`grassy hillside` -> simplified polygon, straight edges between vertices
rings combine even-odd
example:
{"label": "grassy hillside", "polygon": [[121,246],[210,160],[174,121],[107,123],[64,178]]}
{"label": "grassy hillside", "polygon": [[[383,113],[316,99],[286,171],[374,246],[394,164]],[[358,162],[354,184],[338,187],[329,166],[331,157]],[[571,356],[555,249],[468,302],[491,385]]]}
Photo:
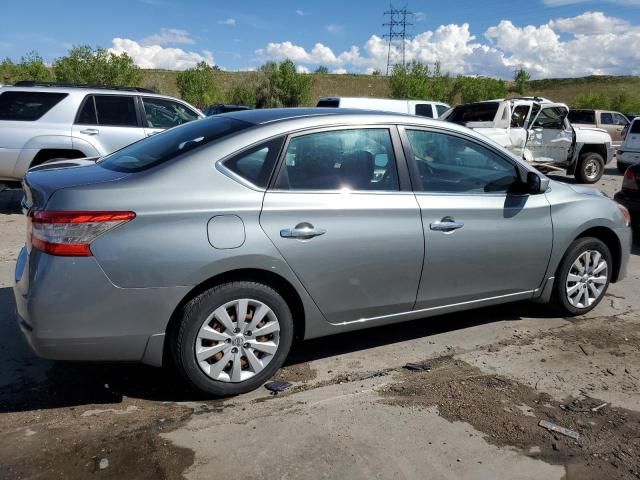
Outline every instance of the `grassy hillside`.
{"label": "grassy hillside", "polygon": [[[621,77],[598,76],[580,78],[535,80],[530,82],[529,95],[538,95],[571,105],[576,96],[582,94],[590,92],[611,94],[626,91],[636,96],[640,96],[640,77],[625,76]],[[315,105],[319,97],[332,95],[341,96],[355,96],[388,97],[390,93],[388,78],[383,76],[361,75],[328,75],[314,75],[315,80],[309,105]],[[140,85],[146,87],[155,89],[162,93],[174,96],[179,96],[176,84],[176,72],[167,70],[144,70],[143,80]],[[258,74],[254,72],[225,72],[221,71],[216,73],[217,83],[221,91],[229,91],[234,85],[246,83]]]}

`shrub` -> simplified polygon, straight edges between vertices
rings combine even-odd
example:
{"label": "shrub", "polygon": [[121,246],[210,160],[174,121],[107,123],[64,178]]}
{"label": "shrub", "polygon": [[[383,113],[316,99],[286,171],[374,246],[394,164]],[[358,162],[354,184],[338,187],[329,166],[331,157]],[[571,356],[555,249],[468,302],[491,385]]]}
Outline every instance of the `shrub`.
{"label": "shrub", "polygon": [[302,105],[308,102],[313,82],[313,76],[296,72],[296,65],[290,60],[285,60],[279,64],[274,62],[269,62],[259,68],[260,76],[257,84],[256,91],[256,108],[289,107],[294,107]]}
{"label": "shrub", "polygon": [[75,46],[70,50],[68,55],[54,60],[53,67],[55,77],[58,82],[116,86],[126,86],[137,85],[141,78],[141,73],[139,68],[127,53],[116,54],[103,48],[93,49],[89,46]]}
{"label": "shrub", "polygon": [[390,79],[391,97],[401,99],[413,99],[434,100],[448,102],[452,100],[454,84],[449,74],[442,74],[440,62],[436,62],[432,72],[427,65],[413,61],[407,66],[396,65],[393,70]]}
{"label": "shrub", "polygon": [[514,81],[516,85],[517,92],[521,95],[525,95],[528,87],[528,82],[530,81],[531,77],[529,73],[523,68],[519,68],[521,69],[516,70],[514,74]]}
{"label": "shrub", "polygon": [[507,88],[504,80],[482,77],[474,77],[458,76],[455,83],[455,93],[460,96],[462,103],[468,103],[486,100],[506,97],[507,93]]}
{"label": "shrub", "polygon": [[219,93],[214,76],[213,77],[214,68],[209,65],[205,62],[201,61],[193,68],[188,69],[178,73],[176,77],[177,86],[182,99],[201,109],[218,100]]}

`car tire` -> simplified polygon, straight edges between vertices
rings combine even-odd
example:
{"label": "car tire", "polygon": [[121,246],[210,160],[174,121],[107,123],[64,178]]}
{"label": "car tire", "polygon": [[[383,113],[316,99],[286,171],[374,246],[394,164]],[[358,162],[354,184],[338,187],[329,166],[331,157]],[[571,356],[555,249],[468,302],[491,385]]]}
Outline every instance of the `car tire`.
{"label": "car tire", "polygon": [[604,167],[605,165],[603,157],[599,154],[594,152],[589,152],[581,155],[575,172],[575,177],[580,183],[593,184],[600,180],[604,172]]}
{"label": "car tire", "polygon": [[584,314],[596,307],[604,297],[610,282],[613,266],[610,250],[605,243],[595,237],[586,237],[575,240],[569,247],[556,273],[552,301],[553,305],[566,315],[572,316]]}
{"label": "car tire", "polygon": [[[180,325],[171,341],[173,357],[176,366],[185,379],[194,387],[214,397],[225,397],[244,393],[258,388],[278,370],[288,355],[293,339],[293,320],[290,308],[280,294],[268,285],[250,281],[237,281],[219,285],[200,294],[185,305]],[[237,320],[241,316],[240,311],[246,312],[241,326]],[[261,319],[257,324],[253,321]]]}

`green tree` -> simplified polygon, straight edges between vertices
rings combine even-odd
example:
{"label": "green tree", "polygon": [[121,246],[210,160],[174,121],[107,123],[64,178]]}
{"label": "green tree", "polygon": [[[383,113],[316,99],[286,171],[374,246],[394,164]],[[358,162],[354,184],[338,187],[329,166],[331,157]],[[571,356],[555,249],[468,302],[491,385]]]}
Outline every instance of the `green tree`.
{"label": "green tree", "polygon": [[177,84],[180,94],[183,99],[199,108],[203,108],[212,103],[218,101],[219,93],[214,76],[214,68],[209,65],[205,62],[201,61],[193,68],[188,69],[178,73],[176,77]]}
{"label": "green tree", "polygon": [[17,80],[49,81],[53,80],[53,76],[49,68],[45,64],[43,58],[35,51],[29,51],[26,55],[21,57],[21,61],[17,66]]}
{"label": "green tree", "polygon": [[92,48],[86,45],[72,47],[67,56],[56,59],[53,64],[53,68],[56,80],[60,82],[116,86],[137,85],[141,78],[141,73],[131,57],[126,53],[116,54],[103,48]]}
{"label": "green tree", "polygon": [[382,74],[381,70],[377,69],[374,69],[371,73],[371,75],[376,76],[380,76]]}
{"label": "green tree", "polygon": [[514,81],[516,85],[517,92],[521,95],[525,95],[528,87],[528,82],[530,81],[531,77],[529,73],[525,69],[521,67],[515,71],[514,76]]}
{"label": "green tree", "polygon": [[314,79],[312,75],[297,73],[295,64],[290,60],[286,60],[280,63],[269,62],[260,67],[259,73],[260,75],[256,89],[256,108],[289,107],[295,107],[308,103]]}
{"label": "green tree", "polygon": [[249,82],[249,84],[237,84],[227,93],[227,97],[230,103],[239,105],[256,106],[256,86],[253,82]]}
{"label": "green tree", "polygon": [[463,103],[467,103],[499,98],[504,98],[507,94],[507,90],[506,83],[502,80],[484,77],[470,77],[459,75],[455,81],[454,90],[455,94],[459,95]]}
{"label": "green tree", "polygon": [[256,108],[275,108],[282,107],[279,77],[279,70],[277,62],[268,62],[259,68],[259,78],[256,90]]}
{"label": "green tree", "polygon": [[329,71],[327,67],[323,65],[321,65],[317,67],[317,69],[313,72],[316,74],[320,74],[325,75],[329,73]]}
{"label": "green tree", "polygon": [[16,80],[18,68],[16,64],[12,60],[7,57],[0,64],[0,83],[10,84],[15,82]]}
{"label": "green tree", "polygon": [[616,94],[611,97],[610,104],[610,108],[615,111],[626,113],[633,113],[640,112],[640,98],[631,94],[625,90],[621,92]]}
{"label": "green tree", "polygon": [[406,66],[398,65],[395,66],[390,77],[391,97],[401,99],[416,99],[446,101],[451,101],[454,90],[454,83],[449,74],[443,74],[440,62],[436,62],[432,72],[427,65],[414,61]]}
{"label": "green tree", "polygon": [[608,109],[610,108],[611,100],[606,94],[602,93],[597,93],[590,91],[589,92],[576,96],[573,103],[574,108]]}

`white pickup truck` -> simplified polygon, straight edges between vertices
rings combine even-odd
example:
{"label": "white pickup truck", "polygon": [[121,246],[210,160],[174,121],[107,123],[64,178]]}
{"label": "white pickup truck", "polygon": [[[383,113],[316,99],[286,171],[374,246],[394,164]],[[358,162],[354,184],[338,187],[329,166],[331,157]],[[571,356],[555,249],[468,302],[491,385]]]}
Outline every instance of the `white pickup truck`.
{"label": "white pickup truck", "polygon": [[459,105],[444,113],[441,119],[466,126],[483,134],[502,145],[536,166],[544,166],[551,170],[565,170],[576,177],[582,183],[595,183],[601,178],[605,167],[613,158],[612,140],[609,134],[601,129],[585,127],[573,127],[567,119],[569,109],[565,104],[552,102],[546,99],[537,97],[525,97],[514,99],[503,99]]}

